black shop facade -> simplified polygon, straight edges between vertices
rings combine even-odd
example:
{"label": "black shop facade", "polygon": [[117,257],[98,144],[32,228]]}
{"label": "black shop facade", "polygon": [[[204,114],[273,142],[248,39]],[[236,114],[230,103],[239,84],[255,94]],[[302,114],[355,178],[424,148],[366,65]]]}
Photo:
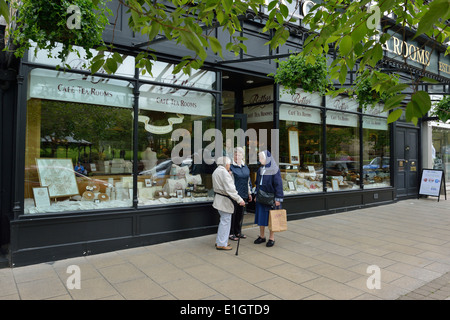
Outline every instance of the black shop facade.
{"label": "black shop facade", "polygon": [[[294,32],[286,45],[273,52],[264,44],[269,39],[260,33],[261,24],[250,17],[244,24],[243,36],[251,39],[247,52],[237,57],[230,53],[222,60],[211,53],[203,68],[188,75],[171,73],[175,64],[187,53],[167,40],[153,45],[158,57],[151,76],[135,69],[135,58],[143,41],[127,28],[127,14],[119,15],[113,42],[124,59],[114,76],[99,72],[93,75],[82,67],[84,62],[75,53],[66,60],[72,69],[64,71],[56,67],[61,61],[48,57],[46,52],[29,53],[17,63],[15,73],[3,74],[2,99],[1,146],[2,150],[1,171],[2,244],[7,250],[8,265],[12,267],[104,252],[211,234],[217,232],[218,216],[212,206],[213,194],[211,176],[215,165],[197,159],[211,143],[208,133],[213,129],[236,132],[233,141],[221,140],[222,151],[227,154],[231,147],[245,147],[253,184],[258,164],[250,161],[249,156],[260,150],[277,150],[285,196],[283,207],[288,210],[288,220],[299,219],[389,203],[417,195],[417,181],[421,167],[421,128],[402,121],[389,125],[382,105],[364,111],[353,98],[342,96],[334,98],[305,92],[299,87],[295,94],[288,93],[267,75],[276,71],[275,58],[299,51],[300,36]],[[171,152],[183,142],[189,142],[190,156],[174,162]],[[251,225],[252,207],[248,205],[247,224]],[[106,43],[112,38],[112,28],[105,32]],[[257,139],[249,139],[248,132],[257,132]],[[304,30],[300,25],[294,30]],[[442,79],[438,69],[435,74]]]}

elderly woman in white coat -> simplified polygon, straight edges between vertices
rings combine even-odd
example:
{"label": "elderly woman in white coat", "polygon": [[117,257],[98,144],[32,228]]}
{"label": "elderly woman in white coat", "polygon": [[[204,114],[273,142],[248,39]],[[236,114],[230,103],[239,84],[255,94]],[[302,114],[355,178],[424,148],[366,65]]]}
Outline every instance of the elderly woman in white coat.
{"label": "elderly woman in white coat", "polygon": [[218,166],[215,170],[212,175],[213,188],[215,193],[213,207],[219,211],[220,219],[216,240],[216,249],[221,250],[230,250],[233,248],[228,245],[228,241],[230,232],[231,222],[232,215],[234,211],[234,206],[233,201],[237,202],[240,206],[245,206],[245,202],[239,195],[235,186],[233,176],[230,172],[231,159],[227,157],[219,157],[216,162]]}

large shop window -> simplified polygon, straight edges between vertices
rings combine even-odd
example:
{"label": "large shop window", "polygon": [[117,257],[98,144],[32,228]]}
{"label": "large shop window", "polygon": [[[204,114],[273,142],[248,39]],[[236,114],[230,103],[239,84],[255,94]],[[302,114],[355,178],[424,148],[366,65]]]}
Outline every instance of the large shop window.
{"label": "large shop window", "polygon": [[390,133],[386,118],[387,114],[386,112],[382,113],[383,106],[378,105],[373,108],[366,111],[369,112],[373,115],[378,115],[379,117],[364,115],[363,118],[363,181],[365,189],[370,188],[387,187],[391,185],[390,172]]}
{"label": "large shop window", "polygon": [[358,105],[355,100],[344,97],[340,97],[332,98],[327,95],[327,109],[326,144],[327,149],[326,152],[327,157],[326,166],[327,191],[340,191],[360,188],[360,171],[359,167],[360,160],[359,119],[357,114],[353,113],[358,111]]}
{"label": "large shop window", "polygon": [[[323,192],[323,167],[322,150],[323,142],[321,109],[319,108],[322,104],[322,97],[317,94],[306,93],[302,89],[298,88],[295,94],[291,95],[281,87],[280,90],[280,100],[284,102],[280,104],[279,110],[280,124],[279,122],[280,136],[279,150],[280,154],[280,168],[282,176],[284,193],[288,194]],[[316,108],[308,106],[316,106]]]}
{"label": "large shop window", "polygon": [[130,82],[39,69],[35,69],[29,75],[29,92],[27,104],[24,198],[24,213],[29,214],[126,207],[132,207],[132,193],[129,188],[132,182],[133,140],[133,89]]}
{"label": "large shop window", "polygon": [[[189,203],[199,201],[209,201],[213,199],[212,174],[215,168],[215,162],[211,162],[211,157],[215,156],[213,148],[214,140],[205,134],[207,130],[215,128],[215,100],[212,94],[198,91],[145,84],[140,87],[139,104],[138,151],[138,197],[140,206],[157,205],[172,203]],[[153,72],[159,81],[166,83],[182,84],[189,87],[196,87],[206,89],[212,89],[215,77],[213,72],[199,71],[187,78],[173,78],[169,65],[161,65],[155,64]],[[185,77],[183,74],[176,77]]]}

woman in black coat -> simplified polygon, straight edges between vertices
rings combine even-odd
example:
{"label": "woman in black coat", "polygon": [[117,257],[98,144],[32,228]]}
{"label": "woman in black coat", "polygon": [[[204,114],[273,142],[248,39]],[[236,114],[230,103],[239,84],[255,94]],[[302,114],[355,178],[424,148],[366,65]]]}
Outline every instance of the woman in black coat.
{"label": "woman in black coat", "polygon": [[[252,201],[251,190],[252,188],[250,180],[250,170],[245,164],[243,160],[244,154],[244,149],[238,146],[234,151],[234,158],[233,162],[230,167],[230,169],[233,174],[236,188],[238,193],[244,200],[248,199],[249,202]],[[241,233],[241,222],[243,218],[244,211],[244,207],[240,206],[235,203],[235,210],[232,216],[232,220],[230,234],[230,239],[235,241],[241,238],[246,238],[246,236]]]}
{"label": "woman in black coat", "polygon": [[[275,194],[275,206],[280,207],[284,197],[282,180],[280,171],[270,152],[266,150],[258,154],[261,165],[257,173],[256,184],[256,195],[258,194],[258,190],[261,189],[266,192]],[[268,226],[269,212],[272,208],[259,202],[258,201],[258,196],[256,196],[255,213],[255,224],[260,225],[260,235],[253,243],[258,244],[266,242],[265,233],[265,227]],[[266,245],[267,247],[271,247],[275,244],[274,232],[270,231],[269,239]]]}

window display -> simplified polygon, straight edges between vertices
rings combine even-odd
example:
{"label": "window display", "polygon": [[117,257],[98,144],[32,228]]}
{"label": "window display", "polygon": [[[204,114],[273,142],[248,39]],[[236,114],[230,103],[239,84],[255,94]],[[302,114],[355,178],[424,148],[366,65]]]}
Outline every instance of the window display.
{"label": "window display", "polygon": [[[190,76],[172,74],[173,65],[155,61],[154,71],[155,77],[148,75],[142,76],[143,81],[150,80],[185,86],[186,88],[142,84],[140,88],[138,124],[138,137],[137,182],[133,177],[133,133],[135,96],[133,92],[133,82],[97,77],[89,75],[40,69],[30,71],[27,111],[24,198],[24,214],[31,214],[132,207],[134,194],[138,196],[139,205],[212,200],[211,174],[215,166],[195,159],[211,141],[203,141],[203,133],[208,129],[215,127],[214,110],[215,101],[212,95],[198,90],[203,89],[212,90],[215,80],[215,73],[201,70]],[[172,153],[176,147],[190,142],[189,155],[175,155],[182,158],[181,162],[173,162]],[[176,142],[171,134],[178,129],[184,129],[183,133]],[[51,205],[46,205],[44,187],[47,192]],[[124,71],[123,75],[134,75],[134,67],[132,74]],[[193,143],[199,138],[200,144]],[[134,182],[138,186],[135,193]]]}
{"label": "window display", "polygon": [[281,104],[280,109],[280,169],[283,181],[283,185],[284,193],[288,195],[300,193],[323,192],[322,146],[322,139],[321,110],[313,108],[284,104]]}
{"label": "window display", "polygon": [[371,188],[386,187],[391,185],[390,178],[390,133],[386,118],[363,116],[363,176],[364,188]]}
{"label": "window display", "polygon": [[[138,95],[134,95],[133,80],[127,81],[74,73],[40,69],[33,69],[29,76],[27,111],[24,196],[24,214],[122,208],[140,206],[211,201],[213,196],[211,176],[216,164],[205,160],[207,155],[215,157],[214,137],[207,136],[208,129],[216,129],[214,94],[215,72],[199,70],[191,76],[171,74],[172,65],[159,62],[154,65],[154,75],[142,75]],[[387,114],[382,112],[382,107],[361,111],[354,100],[341,96],[334,98],[305,93],[300,87],[294,95],[288,94],[281,87],[278,108],[278,136],[272,141],[274,125],[273,85],[243,90],[243,112],[247,117],[247,130],[253,129],[259,137],[247,141],[247,157],[261,150],[278,148],[284,193],[288,195],[344,190],[390,186],[390,142]],[[253,182],[258,164],[247,162],[252,172],[251,177]],[[362,149],[360,150],[360,134],[362,130]],[[364,171],[360,176],[360,163]],[[326,126],[322,121],[326,115]]]}
{"label": "window display", "polygon": [[[139,141],[138,170],[138,204],[142,206],[181,202],[185,203],[197,201],[211,201],[213,196],[211,175],[216,165],[205,162],[203,149],[212,142],[203,140],[204,131],[215,127],[214,112],[215,100],[211,94],[192,90],[176,90],[169,87],[149,85],[145,84],[140,89],[139,104],[139,118],[138,137]],[[174,139],[175,135],[178,139]]]}
{"label": "window display", "polygon": [[[39,69],[35,69],[30,74],[29,98],[27,104],[26,148],[25,157],[24,214],[30,214],[111,208],[132,206],[132,150],[132,130],[133,126],[132,105],[133,100],[132,87],[128,82]],[[42,199],[36,191],[47,188],[50,205],[41,205]]]}
{"label": "window display", "polygon": [[[353,189],[360,189],[359,159],[360,155],[359,140],[358,116],[353,114],[347,114],[339,112],[327,111],[327,125],[326,129],[327,147],[326,176],[328,191],[337,191]],[[347,122],[352,126],[345,126]]]}
{"label": "window display", "polygon": [[327,118],[326,135],[327,156],[326,169],[327,191],[331,192],[354,189],[359,189],[361,184],[360,177],[360,148],[359,117],[357,113],[359,106],[356,100],[345,96],[339,96],[335,97],[327,96],[327,100],[326,105],[328,110],[326,114]]}

